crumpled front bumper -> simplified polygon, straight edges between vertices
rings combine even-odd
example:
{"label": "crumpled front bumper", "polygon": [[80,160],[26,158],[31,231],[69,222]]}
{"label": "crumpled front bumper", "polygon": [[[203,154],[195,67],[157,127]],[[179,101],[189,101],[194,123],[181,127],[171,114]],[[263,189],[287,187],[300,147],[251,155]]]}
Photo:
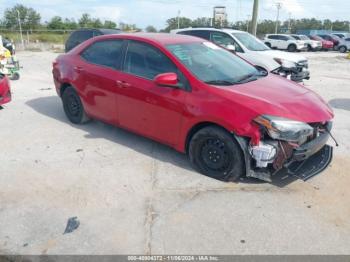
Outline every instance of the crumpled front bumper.
{"label": "crumpled front bumper", "polygon": [[[286,159],[282,167],[278,170],[268,169],[263,169],[255,168],[254,160],[248,152],[244,152],[246,165],[246,176],[255,178],[269,182],[271,182],[277,177],[281,177],[292,176],[301,179],[305,181],[319,174],[327,168],[331,162],[333,157],[333,148],[327,144],[330,137],[330,132],[333,124],[330,122],[326,126],[327,130],[314,139],[296,148],[292,149],[292,153],[288,159]],[[242,148],[247,146],[247,140],[237,139]]]}

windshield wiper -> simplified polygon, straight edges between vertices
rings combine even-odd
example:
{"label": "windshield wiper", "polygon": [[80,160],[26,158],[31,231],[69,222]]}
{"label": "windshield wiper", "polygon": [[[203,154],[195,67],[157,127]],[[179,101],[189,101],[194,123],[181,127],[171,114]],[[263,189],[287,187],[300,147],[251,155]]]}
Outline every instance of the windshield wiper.
{"label": "windshield wiper", "polygon": [[237,83],[241,83],[239,84],[246,83],[252,81],[258,80],[257,79],[257,74],[252,73],[254,74],[249,74],[244,76],[237,81]]}
{"label": "windshield wiper", "polygon": [[236,82],[225,80],[211,80],[209,81],[205,81],[206,84],[214,85],[218,85],[227,86],[236,84]]}

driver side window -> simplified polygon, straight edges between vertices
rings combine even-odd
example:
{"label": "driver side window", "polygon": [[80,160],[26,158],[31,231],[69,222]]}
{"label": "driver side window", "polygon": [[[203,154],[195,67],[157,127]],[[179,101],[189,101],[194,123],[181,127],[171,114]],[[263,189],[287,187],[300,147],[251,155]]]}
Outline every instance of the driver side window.
{"label": "driver side window", "polygon": [[236,52],[240,52],[242,53],[244,52],[240,46],[236,42],[232,37],[224,33],[220,32],[211,32],[211,41],[218,45],[224,47],[225,49],[228,45],[232,45],[236,47],[235,48]]}

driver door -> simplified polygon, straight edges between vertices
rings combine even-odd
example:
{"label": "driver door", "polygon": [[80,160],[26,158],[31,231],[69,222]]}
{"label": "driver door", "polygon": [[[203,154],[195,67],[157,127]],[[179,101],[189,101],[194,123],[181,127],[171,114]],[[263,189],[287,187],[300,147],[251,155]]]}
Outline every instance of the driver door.
{"label": "driver door", "polygon": [[166,87],[156,85],[153,80],[158,74],[172,72],[177,73],[182,82],[186,85],[181,73],[168,57],[158,49],[148,44],[137,41],[129,41],[125,58],[122,75],[118,90],[118,108],[119,124],[123,127],[161,142],[171,145],[176,145],[182,120],[182,115],[185,109],[185,102],[187,94],[187,90],[180,88]]}

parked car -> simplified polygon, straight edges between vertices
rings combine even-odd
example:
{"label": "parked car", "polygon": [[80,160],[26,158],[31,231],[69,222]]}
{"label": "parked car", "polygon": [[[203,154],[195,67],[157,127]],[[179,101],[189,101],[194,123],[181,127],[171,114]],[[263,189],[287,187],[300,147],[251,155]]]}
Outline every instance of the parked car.
{"label": "parked car", "polygon": [[326,51],[331,50],[333,49],[334,45],[332,41],[329,41],[324,39],[319,36],[315,35],[313,35],[309,36],[309,37],[314,40],[321,41],[322,45],[322,50]]}
{"label": "parked car", "polygon": [[349,49],[350,51],[350,41],[349,41],[344,38],[339,38],[337,48],[336,48],[339,52],[344,53],[348,51]]}
{"label": "parked car", "polygon": [[334,46],[333,45],[333,49],[337,50],[338,45],[340,41],[340,38],[334,35],[328,34],[319,34],[317,35],[324,39],[328,41],[331,41],[332,42]]}
{"label": "parked car", "polygon": [[187,153],[194,166],[205,175],[225,181],[237,180],[241,176],[255,177],[270,182],[275,171],[291,168],[296,170],[302,168],[302,178],[307,179],[322,171],[330,163],[332,155],[331,147],[326,144],[330,134],[333,113],[329,106],[317,94],[301,85],[272,74],[261,74],[255,67],[224,49],[210,42],[196,37],[182,35],[137,33],[133,34],[107,35],[90,39],[70,52],[59,56],[53,63],[53,76],[57,94],[61,97],[67,118],[73,123],[80,124],[92,118],[118,126],[168,145],[183,153]]}
{"label": "parked car", "polygon": [[307,50],[310,51],[318,51],[322,49],[322,45],[321,41],[313,40],[308,37],[305,35],[298,35],[295,34],[291,35],[294,39],[304,41],[304,42],[307,46]]}
{"label": "parked car", "polygon": [[308,49],[304,41],[294,39],[294,38],[289,35],[283,34],[267,34],[264,39],[265,44],[271,48],[277,49],[286,50],[290,52],[294,52],[304,50]]}
{"label": "parked car", "polygon": [[10,86],[8,78],[4,74],[0,73],[0,107],[4,104],[9,103],[11,100],[11,95]]}
{"label": "parked car", "polygon": [[350,37],[350,33],[332,33],[332,35],[334,35],[340,38],[344,38],[342,39],[349,38]]}
{"label": "parked car", "polygon": [[188,28],[184,29],[171,30],[171,33],[190,35],[202,38],[211,41],[220,46],[227,49],[241,57],[252,64],[266,71],[281,75],[294,81],[300,82],[311,77],[308,69],[308,62],[306,58],[302,56],[276,50],[272,50],[261,41],[259,39],[248,33],[243,31],[228,29],[202,28]]}
{"label": "parked car", "polygon": [[74,31],[71,33],[65,44],[65,51],[68,52],[75,47],[85,41],[91,38],[102,35],[113,34],[118,34],[122,32],[121,30],[117,29],[97,29],[83,28]]}

